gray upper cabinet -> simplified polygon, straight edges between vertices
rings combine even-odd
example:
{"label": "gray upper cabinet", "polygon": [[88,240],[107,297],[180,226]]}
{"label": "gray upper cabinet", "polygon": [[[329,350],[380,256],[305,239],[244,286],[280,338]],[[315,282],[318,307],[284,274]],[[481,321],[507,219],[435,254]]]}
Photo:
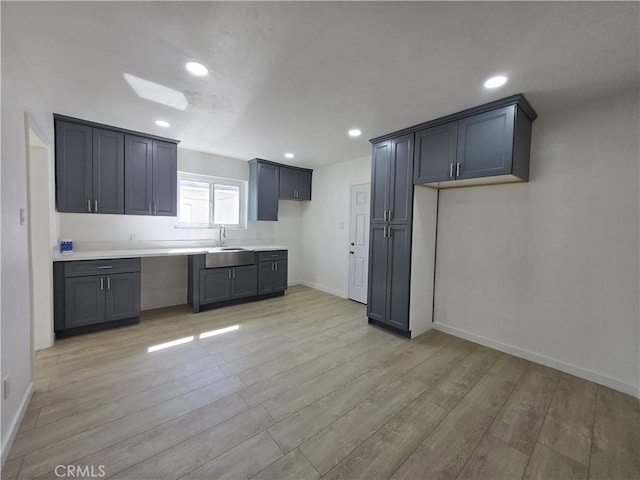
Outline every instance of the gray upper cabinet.
{"label": "gray upper cabinet", "polygon": [[93,193],[93,132],[91,127],[56,120],[55,124],[56,174],[56,198],[57,208],[59,212],[87,213],[92,211]]}
{"label": "gray upper cabinet", "polygon": [[176,144],[154,140],[153,147],[152,199],[154,207],[154,215],[171,216],[177,216],[177,148]]}
{"label": "gray upper cabinet", "polygon": [[373,145],[372,164],[371,223],[383,223],[388,222],[402,224],[411,222],[413,205],[413,133]]}
{"label": "gray upper cabinet", "polygon": [[93,133],[93,185],[94,213],[124,214],[124,134],[117,132],[94,128]]}
{"label": "gray upper cabinet", "polygon": [[391,148],[390,140],[373,145],[372,158],[371,206],[370,223],[382,223],[387,221],[387,215],[389,202],[390,182]]}
{"label": "gray upper cabinet", "polygon": [[249,202],[248,219],[252,221],[278,221],[278,216],[279,173],[279,167],[275,164],[257,159],[250,161]]}
{"label": "gray upper cabinet", "polygon": [[125,197],[126,203],[125,214],[173,216],[177,216],[177,148],[175,144],[132,135],[125,135]]}
{"label": "gray upper cabinet", "polygon": [[177,216],[177,141],[148,135],[55,114],[56,147],[56,202],[58,211],[74,213],[135,214]]}
{"label": "gray upper cabinet", "polygon": [[56,202],[58,211],[72,213],[105,213],[120,214],[124,213],[124,136],[120,133],[71,122],[55,120],[56,140]]}
{"label": "gray upper cabinet", "polygon": [[414,169],[414,183],[418,184],[423,183],[446,181],[455,178],[457,144],[458,126],[458,122],[451,122],[446,124],[433,127],[415,133],[416,159]]}
{"label": "gray upper cabinet", "polygon": [[458,179],[473,178],[507,174],[511,173],[511,169],[513,157],[513,140],[515,112],[515,105],[509,106],[460,120],[458,128],[458,148],[457,154],[456,177]]}
{"label": "gray upper cabinet", "polygon": [[416,127],[424,127],[416,132],[416,153],[414,163],[414,183],[438,187],[449,187],[508,182],[529,181],[529,161],[532,123],[538,116],[522,95],[516,95],[439,119],[431,121]]}
{"label": "gray upper cabinet", "polygon": [[129,214],[148,215],[152,214],[153,188],[152,180],[153,170],[153,141],[147,138],[128,135],[125,136],[125,151],[126,165],[125,184],[126,200],[125,213]]}
{"label": "gray upper cabinet", "polygon": [[312,175],[311,170],[284,166],[279,166],[279,198],[283,199],[304,200],[311,200],[311,189]]}

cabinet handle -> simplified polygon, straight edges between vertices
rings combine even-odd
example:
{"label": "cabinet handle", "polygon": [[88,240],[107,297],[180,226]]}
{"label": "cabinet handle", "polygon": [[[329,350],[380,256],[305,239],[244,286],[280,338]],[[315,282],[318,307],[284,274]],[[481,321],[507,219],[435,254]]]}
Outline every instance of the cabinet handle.
{"label": "cabinet handle", "polygon": [[231,279],[231,274],[232,276],[231,271],[232,270],[229,270],[228,273],[228,278]]}
{"label": "cabinet handle", "polygon": [[234,268],[232,271],[233,272],[232,274],[232,278],[235,279],[236,277],[236,272]]}
{"label": "cabinet handle", "polygon": [[384,209],[383,221],[387,221],[387,212],[389,211],[385,210]]}
{"label": "cabinet handle", "polygon": [[154,203],[154,214],[157,214],[157,203]]}
{"label": "cabinet handle", "polygon": [[457,162],[456,167],[456,177],[459,177],[460,175],[460,164],[461,163]]}
{"label": "cabinet handle", "polygon": [[276,263],[274,263],[275,269],[275,271],[278,271],[278,264]]}
{"label": "cabinet handle", "polygon": [[94,200],[94,212],[98,213],[98,201],[96,200]]}
{"label": "cabinet handle", "polygon": [[91,212],[91,200],[87,200],[88,213],[89,212]]}
{"label": "cabinet handle", "polygon": [[99,266],[98,269],[103,269],[101,270],[107,269],[111,269],[114,267],[111,265],[106,265],[104,266]]}
{"label": "cabinet handle", "polygon": [[110,277],[107,277],[107,289],[110,290]]}
{"label": "cabinet handle", "polygon": [[392,236],[392,228],[393,227],[389,226],[387,232],[388,239],[389,238],[393,237]]}
{"label": "cabinet handle", "polygon": [[100,279],[100,289],[103,290],[104,290],[104,279],[102,276]]}
{"label": "cabinet handle", "polygon": [[[383,238],[386,238],[387,236],[387,226],[384,226],[383,229]],[[386,217],[385,218],[386,220]]]}
{"label": "cabinet handle", "polygon": [[450,168],[449,177],[453,177],[454,175],[454,170],[453,172],[454,166],[452,162],[450,165]]}
{"label": "cabinet handle", "polygon": [[275,263],[272,263],[272,271],[275,271]]}
{"label": "cabinet handle", "polygon": [[150,202],[148,205],[148,213],[151,214],[152,212],[152,205]]}
{"label": "cabinet handle", "polygon": [[392,219],[392,212],[391,208],[388,212],[388,221],[391,221]]}

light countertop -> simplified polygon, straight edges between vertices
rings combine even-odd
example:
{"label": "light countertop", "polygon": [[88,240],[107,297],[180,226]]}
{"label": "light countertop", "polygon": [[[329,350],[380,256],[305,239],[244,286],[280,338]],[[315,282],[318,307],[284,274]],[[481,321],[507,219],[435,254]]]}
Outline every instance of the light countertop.
{"label": "light countertop", "polygon": [[[53,256],[53,261],[95,260],[102,259],[125,258],[168,256],[181,256],[207,253],[212,250],[216,250],[215,247],[177,247],[172,248],[150,248],[86,251],[75,251],[70,254],[61,254],[57,251]],[[246,250],[259,251],[288,250],[288,246],[276,245],[269,245],[249,246],[243,245],[238,247]]]}

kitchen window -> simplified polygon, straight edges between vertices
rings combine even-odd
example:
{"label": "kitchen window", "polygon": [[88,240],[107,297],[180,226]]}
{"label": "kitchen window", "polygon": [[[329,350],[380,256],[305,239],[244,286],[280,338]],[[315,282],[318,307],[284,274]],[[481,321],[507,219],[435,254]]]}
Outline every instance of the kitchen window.
{"label": "kitchen window", "polygon": [[246,228],[246,188],[247,182],[243,181],[182,172],[178,172],[178,194],[179,198],[178,207],[178,227],[185,228],[217,228],[221,225],[232,228]]}

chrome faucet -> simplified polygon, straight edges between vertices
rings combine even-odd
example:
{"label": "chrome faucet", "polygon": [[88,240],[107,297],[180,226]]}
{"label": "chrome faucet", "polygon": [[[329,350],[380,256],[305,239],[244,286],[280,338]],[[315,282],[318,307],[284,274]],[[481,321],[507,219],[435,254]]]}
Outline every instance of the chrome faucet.
{"label": "chrome faucet", "polygon": [[226,237],[226,229],[224,225],[221,225],[219,229],[219,246],[222,247],[225,245]]}

